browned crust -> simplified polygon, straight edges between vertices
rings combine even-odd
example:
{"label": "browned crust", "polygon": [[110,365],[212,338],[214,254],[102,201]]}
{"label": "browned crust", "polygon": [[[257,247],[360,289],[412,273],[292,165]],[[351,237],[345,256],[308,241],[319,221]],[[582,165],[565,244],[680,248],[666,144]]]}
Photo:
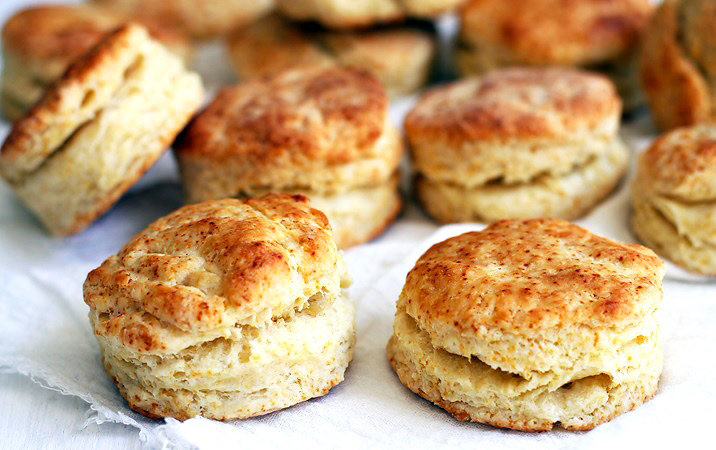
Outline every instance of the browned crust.
{"label": "browned crust", "polygon": [[501,49],[523,63],[540,65],[553,64],[581,65],[597,63],[617,58],[627,53],[637,45],[640,34],[651,15],[652,7],[648,0],[624,0],[620,1],[602,0],[531,0],[527,2],[520,0],[472,0],[461,9],[462,39],[468,42],[475,41]]}
{"label": "browned crust", "polygon": [[679,41],[679,28],[678,17],[679,1],[667,0],[658,9],[644,34],[640,59],[640,76],[654,119],[661,128],[666,129],[692,124],[703,121],[711,115],[714,108],[707,83],[697,67],[684,52]]}
{"label": "browned crust", "polygon": [[650,146],[641,156],[639,162],[639,168],[644,171],[644,175],[640,178],[655,191],[673,197],[693,201],[709,201],[716,198],[716,123],[705,123],[695,126],[675,129],[659,137]]}
{"label": "browned crust", "polygon": [[611,82],[603,76],[571,69],[514,68],[495,71],[481,78],[472,78],[433,89],[422,97],[405,118],[406,133],[411,143],[424,140],[440,140],[452,145],[459,145],[463,142],[477,140],[541,137],[545,138],[566,136],[581,128],[591,129],[621,110],[621,102]]}
{"label": "browned crust", "polygon": [[[188,332],[207,331],[255,314],[273,300],[280,302],[278,295],[285,297],[284,286],[292,280],[292,259],[296,258],[306,284],[336,272],[337,249],[327,219],[323,213],[311,208],[305,196],[273,195],[247,200],[223,199],[186,206],[156,221],[134,237],[117,255],[109,258],[98,268],[90,272],[84,284],[84,299],[92,311],[111,315],[95,326],[95,334],[116,337],[127,347],[140,352],[164,351],[167,347],[162,332],[167,327]],[[145,317],[134,317],[137,310],[150,314]],[[296,249],[287,245],[285,240],[295,240]],[[312,267],[302,267],[308,258]]]}
{"label": "browned crust", "polygon": [[[13,52],[22,58],[56,59],[70,62],[97,44],[106,34],[129,20],[126,16],[83,5],[49,5],[26,8],[13,16],[5,23],[2,32],[4,48]],[[154,38],[171,48],[176,47],[184,48],[183,53],[188,55],[190,44],[188,40],[182,33],[149,19],[139,19],[140,23],[145,26]]]}
{"label": "browned crust", "polygon": [[494,223],[481,232],[466,233],[434,245],[418,261],[408,275],[399,302],[423,329],[448,328],[460,335],[473,334],[484,328],[525,334],[567,326],[612,327],[620,328],[636,321],[651,310],[653,303],[660,301],[664,264],[651,250],[639,245],[625,245],[597,236],[582,228],[558,219],[535,219],[531,220],[506,220]]}
{"label": "browned crust", "polygon": [[656,395],[657,389],[646,393],[641,399],[633,400],[622,407],[617,409],[611,414],[600,417],[596,420],[584,426],[568,426],[550,421],[536,418],[518,417],[505,418],[489,417],[475,417],[461,407],[459,403],[446,400],[441,397],[435,392],[426,392],[414,378],[410,368],[395,358],[392,349],[392,343],[395,337],[391,336],[386,350],[389,363],[403,385],[422,398],[433,403],[447,412],[459,421],[481,423],[497,427],[526,432],[535,432],[550,431],[557,425],[569,431],[588,431],[621,415],[632,410],[648,401]]}
{"label": "browned crust", "polygon": [[[301,160],[322,160],[329,164],[344,164],[362,158],[365,152],[372,150],[373,145],[383,132],[387,107],[387,96],[384,89],[376,79],[365,71],[336,67],[298,69],[223,89],[212,102],[190,125],[179,141],[176,151],[192,156],[205,155],[219,159],[227,155],[242,155],[247,164],[259,171],[285,164],[292,165]],[[310,123],[305,108],[321,116],[322,123]],[[336,131],[336,136],[330,137]]]}

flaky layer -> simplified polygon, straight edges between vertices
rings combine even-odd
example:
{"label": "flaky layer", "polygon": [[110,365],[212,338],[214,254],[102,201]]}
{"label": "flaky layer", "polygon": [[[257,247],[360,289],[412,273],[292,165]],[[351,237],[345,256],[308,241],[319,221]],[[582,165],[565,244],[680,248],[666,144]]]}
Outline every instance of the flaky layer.
{"label": "flaky layer", "polygon": [[[103,352],[105,366],[132,408],[152,417],[172,417],[183,420],[197,415],[222,420],[251,417],[268,413],[326,393],[343,379],[344,373],[351,359],[354,340],[353,307],[345,294],[337,298],[319,298],[294,315],[286,318],[279,317],[256,327],[234,327],[227,336],[192,346],[174,354],[158,357],[139,353],[98,336],[98,341]],[[93,323],[98,318],[91,316]]]}
{"label": "flaky layer", "polygon": [[549,430],[557,424],[567,429],[586,430],[628,411],[648,400],[655,393],[662,368],[663,356],[656,323],[652,316],[645,328],[646,334],[624,343],[619,348],[587,356],[573,361],[575,365],[568,371],[540,373],[528,380],[517,374],[491,368],[476,357],[470,359],[452,354],[432,344],[428,335],[406,314],[399,308],[395,318],[394,335],[388,343],[388,357],[401,382],[418,394],[442,407],[460,420],[468,420],[527,431]]}
{"label": "flaky layer", "polygon": [[397,173],[390,180],[376,185],[359,188],[332,195],[315,195],[308,192],[304,194],[310,198],[313,205],[326,214],[333,229],[338,246],[343,249],[364,243],[380,235],[384,230],[390,226],[400,212],[402,203],[398,187],[399,177]]}
{"label": "flaky layer", "polygon": [[426,177],[420,177],[417,181],[418,195],[424,208],[437,220],[444,223],[477,221],[488,223],[505,219],[526,219],[544,217],[551,217],[574,220],[587,213],[614,189],[625,172],[628,160],[628,153],[622,143],[617,140],[608,151],[601,155],[595,156],[576,167],[570,172],[558,175],[545,174],[527,182],[511,184],[495,182],[475,187],[465,187],[458,178],[448,182],[435,182]]}
{"label": "flaky layer", "polygon": [[632,196],[633,210],[631,220],[632,228],[641,241],[653,249],[659,254],[690,271],[706,275],[716,275],[716,217],[716,205],[713,201],[692,203],[685,202],[656,193],[649,189],[648,182],[637,178],[634,183]]}

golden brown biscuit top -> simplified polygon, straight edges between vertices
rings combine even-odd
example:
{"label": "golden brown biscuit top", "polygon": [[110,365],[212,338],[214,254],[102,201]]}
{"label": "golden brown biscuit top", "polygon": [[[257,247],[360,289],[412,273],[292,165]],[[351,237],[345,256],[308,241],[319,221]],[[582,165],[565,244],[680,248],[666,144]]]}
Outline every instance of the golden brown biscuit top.
{"label": "golden brown biscuit top", "polygon": [[515,53],[518,58],[527,64],[556,64],[579,65],[599,63],[623,55],[637,44],[639,35],[647,23],[652,10],[649,0],[472,0],[461,10],[462,34],[467,41],[475,40],[494,45]]}
{"label": "golden brown biscuit top", "polygon": [[405,119],[406,132],[412,141],[418,139],[441,139],[457,146],[465,140],[486,139],[535,138],[556,138],[568,136],[579,130],[590,130],[598,126],[605,120],[619,115],[621,111],[621,102],[612,83],[602,76],[565,68],[513,68],[493,72],[483,77],[467,79],[434,89],[422,97]]}
{"label": "golden brown biscuit top", "polygon": [[[98,43],[102,37],[128,20],[126,17],[93,7],[78,5],[56,5],[52,6],[41,6],[24,9],[9,19],[4,26],[2,34],[4,47],[24,57],[39,58],[60,58],[69,62],[82,54]],[[189,43],[185,35],[147,19],[143,19],[139,22],[145,26],[153,37],[166,45],[188,47]]]}
{"label": "golden brown biscuit top", "polygon": [[274,76],[246,82],[222,90],[208,107],[194,120],[180,140],[177,151],[192,156],[201,155],[219,159],[229,155],[240,155],[259,170],[270,167],[310,165],[310,161],[321,161],[330,165],[344,164],[361,158],[373,149],[375,142],[383,135],[387,114],[387,95],[380,83],[367,72],[341,67],[313,67],[286,71]]}
{"label": "golden brown biscuit top", "polygon": [[704,123],[696,126],[676,129],[662,136],[653,142],[649,149],[641,155],[640,160],[641,179],[659,193],[691,201],[697,201],[716,200],[716,123]]}
{"label": "golden brown biscuit top", "polygon": [[153,351],[165,344],[162,334],[167,327],[190,333],[204,333],[217,328],[258,322],[293,313],[294,308],[301,309],[312,296],[320,293],[333,294],[340,290],[340,258],[328,221],[323,213],[311,208],[306,198],[298,195],[269,195],[261,198],[242,201],[234,199],[217,200],[184,207],[150,225],[136,236],[115,255],[89,274],[84,285],[84,299],[93,312],[103,315],[102,332],[120,339],[126,345],[141,351]]}
{"label": "golden brown biscuit top", "polygon": [[623,245],[595,235],[584,229],[561,220],[551,219],[524,220],[510,220],[494,223],[481,232],[466,233],[435,245],[420,258],[409,274],[398,304],[425,329],[449,329],[460,335],[473,335],[495,329],[522,335],[582,326],[593,328],[621,328],[638,321],[661,300],[661,279],[664,273],[664,264],[651,250],[639,245]]}

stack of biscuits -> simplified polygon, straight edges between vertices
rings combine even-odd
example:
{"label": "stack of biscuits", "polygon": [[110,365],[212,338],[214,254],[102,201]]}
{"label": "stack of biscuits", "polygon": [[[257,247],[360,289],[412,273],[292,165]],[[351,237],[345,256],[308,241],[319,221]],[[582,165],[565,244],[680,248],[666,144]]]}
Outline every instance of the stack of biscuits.
{"label": "stack of biscuits", "polygon": [[[350,279],[340,251],[374,240],[395,222],[402,208],[401,164],[408,155],[415,194],[426,213],[438,223],[483,222],[488,228],[439,242],[424,254],[409,273],[399,299],[386,355],[402,385],[461,419],[526,431],[589,430],[637,407],[656,394],[664,360],[658,322],[665,264],[647,247],[617,243],[566,222],[587,215],[614,191],[627,171],[630,153],[618,135],[623,112],[640,104],[635,56],[641,52],[641,75],[655,120],[664,128],[707,121],[716,111],[712,26],[716,6],[707,0],[665,0],[654,18],[649,0],[166,0],[90,0],[90,5],[33,7],[17,13],[3,27],[2,103],[13,127],[0,149],[0,176],[54,236],[79,234],[108,211],[171,146],[189,204],[152,223],[86,277],[83,293],[105,369],[131,408],[151,418],[243,419],[273,412],[325,394],[344,379],[355,345],[354,309],[346,291]],[[702,123],[661,136],[639,159],[633,191],[633,231],[658,253],[692,271],[716,277],[716,170],[716,125]],[[186,68],[194,42],[211,38],[223,39],[239,81],[206,100],[201,76]],[[436,17],[454,11],[461,22],[456,53],[461,78],[419,93],[431,79],[439,48]],[[404,119],[405,140],[390,113],[390,99],[418,92],[418,99]]]}

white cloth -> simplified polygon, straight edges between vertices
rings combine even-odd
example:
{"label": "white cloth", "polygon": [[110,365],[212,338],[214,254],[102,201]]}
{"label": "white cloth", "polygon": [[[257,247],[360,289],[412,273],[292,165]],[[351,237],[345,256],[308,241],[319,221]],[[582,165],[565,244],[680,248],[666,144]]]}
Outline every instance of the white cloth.
{"label": "white cloth", "polygon": [[[210,448],[223,446],[280,445],[331,447],[373,446],[407,448],[444,446],[494,448],[604,447],[608,445],[683,444],[706,445],[716,402],[716,286],[703,279],[686,275],[669,265],[662,311],[666,363],[658,395],[645,405],[588,433],[555,432],[534,434],[505,431],[481,425],[460,423],[401,386],[386,361],[384,348],[391,331],[394,304],[406,275],[416,258],[431,244],[479,225],[458,225],[436,228],[412,206],[396,226],[377,242],[348,251],[345,256],[355,281],[350,291],[356,304],[358,338],[355,356],[344,381],[328,395],[264,417],[239,422],[221,423],[199,418],[183,422],[149,420],[129,410],[101,366],[99,353],[88,322],[80,288],[86,274],[149,222],[179,206],[182,199],[171,159],[164,158],[138,189],[133,190],[105,217],[81,235],[64,240],[48,237],[31,216],[13,198],[5,186],[0,187],[0,339],[0,366],[3,371],[25,374],[43,386],[82,398],[93,412],[87,422],[117,422],[136,426],[143,440],[153,447],[169,446]],[[601,234],[627,241],[633,240],[627,229],[628,184],[579,224]],[[641,122],[625,131],[641,134]],[[677,281],[688,276],[692,282]]]}
{"label": "white cloth", "polygon": [[[345,256],[354,279],[351,294],[356,304],[358,337],[355,356],[344,381],[328,395],[267,416],[239,422],[221,423],[204,419],[154,421],[130,411],[101,367],[100,355],[90,329],[80,287],[88,271],[118,250],[129,238],[153,220],[179,207],[182,200],[173,160],[168,154],[113,210],[85,232],[64,240],[49,237],[3,184],[0,188],[0,372],[25,374],[42,386],[86,400],[90,413],[86,423],[118,422],[136,427],[142,440],[151,447],[210,448],[261,446],[324,447],[346,448],[357,447],[429,448],[450,446],[460,448],[603,448],[611,446],[656,446],[705,447],[712,441],[710,427],[716,417],[716,286],[704,278],[692,276],[669,265],[662,314],[666,364],[657,396],[647,404],[588,433],[554,432],[535,434],[506,431],[482,425],[460,423],[403,387],[388,365],[384,349],[391,330],[395,302],[405,276],[415,260],[430,244],[477,226],[463,225],[437,228],[412,205],[390,232],[376,242],[347,252]],[[633,241],[627,226],[628,204],[626,182],[618,193],[580,223],[595,232],[624,241]],[[654,132],[644,120],[623,130],[633,146],[643,148],[645,141],[633,138]],[[397,122],[411,102],[405,100],[393,106]],[[13,413],[0,404],[0,418]],[[211,71],[218,82],[225,74]]]}

